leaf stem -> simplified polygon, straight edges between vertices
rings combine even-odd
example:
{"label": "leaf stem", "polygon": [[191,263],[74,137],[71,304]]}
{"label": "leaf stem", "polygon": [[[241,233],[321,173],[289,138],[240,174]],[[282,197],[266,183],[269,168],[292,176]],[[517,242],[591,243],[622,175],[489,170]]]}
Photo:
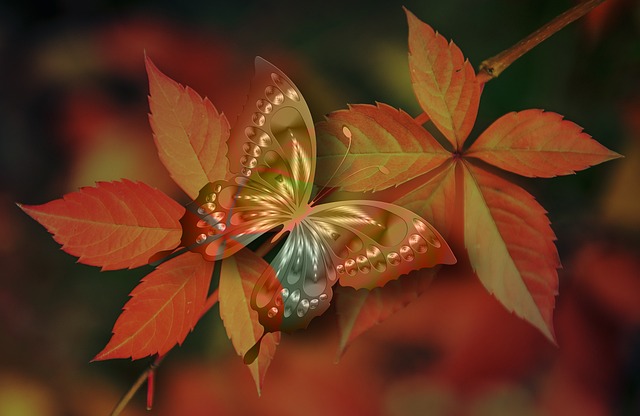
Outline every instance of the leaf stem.
{"label": "leaf stem", "polygon": [[[110,416],[119,416],[131,400],[137,391],[139,390],[146,380],[150,380],[161,363],[168,353],[157,357],[139,376],[133,384],[116,405]],[[219,291],[217,288],[207,299],[201,312],[198,320],[212,308],[219,301]],[[147,407],[149,407],[153,397],[147,397]],[[149,388],[153,388],[152,383]],[[154,394],[151,390],[149,394]]]}
{"label": "leaf stem", "polygon": [[509,66],[519,58],[539,44],[572,22],[580,18],[605,1],[606,0],[585,0],[556,17],[546,24],[526,37],[516,44],[494,56],[485,60],[479,65],[478,82],[483,84],[497,77]]}
{"label": "leaf stem", "polygon": [[127,392],[123,396],[117,404],[109,416],[116,416],[120,415],[123,410],[150,375],[156,370],[166,355],[159,356],[153,361],[137,379]]}

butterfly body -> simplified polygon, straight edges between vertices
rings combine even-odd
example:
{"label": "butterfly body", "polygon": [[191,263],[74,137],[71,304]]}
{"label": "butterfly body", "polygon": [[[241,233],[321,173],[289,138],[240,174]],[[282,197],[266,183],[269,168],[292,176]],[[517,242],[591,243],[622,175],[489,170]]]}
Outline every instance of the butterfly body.
{"label": "butterfly body", "polygon": [[334,284],[338,281],[347,286],[372,289],[411,271],[440,263],[455,264],[455,257],[442,237],[426,220],[404,208],[384,202],[364,200],[334,202],[316,205],[311,199],[315,171],[316,141],[312,118],[302,95],[292,82],[278,69],[261,58],[256,58],[256,75],[249,94],[248,103],[236,123],[227,142],[230,173],[226,179],[207,184],[182,218],[183,232],[182,245],[202,254],[205,259],[215,261],[230,256],[266,232],[278,230],[272,240],[287,239],[255,286],[250,304],[257,312],[266,332],[291,331],[306,327],[313,318],[325,312],[332,298]]}

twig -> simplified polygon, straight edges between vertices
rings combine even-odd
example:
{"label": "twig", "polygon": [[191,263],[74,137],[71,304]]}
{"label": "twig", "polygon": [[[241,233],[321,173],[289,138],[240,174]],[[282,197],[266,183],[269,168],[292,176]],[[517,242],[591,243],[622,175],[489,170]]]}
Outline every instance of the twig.
{"label": "twig", "polygon": [[[119,416],[131,400],[135,394],[149,377],[154,373],[168,353],[158,357],[143,371],[130,388],[123,396],[117,404],[109,416]],[[212,308],[218,301],[218,288],[207,298],[203,309],[198,320]],[[149,408],[152,401],[152,397],[148,397],[147,402],[147,407]]]}
{"label": "twig", "polygon": [[513,46],[488,59],[484,60],[479,66],[478,81],[483,84],[497,77],[509,66],[519,58],[539,44],[572,22],[580,18],[605,1],[606,0],[586,0],[559,15],[555,18]]}

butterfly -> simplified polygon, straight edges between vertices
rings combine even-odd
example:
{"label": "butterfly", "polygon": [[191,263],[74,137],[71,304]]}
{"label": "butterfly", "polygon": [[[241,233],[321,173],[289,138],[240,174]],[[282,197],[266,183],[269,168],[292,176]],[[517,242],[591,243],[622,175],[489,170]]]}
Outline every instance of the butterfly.
{"label": "butterfly", "polygon": [[[278,230],[273,242],[287,235],[284,243],[255,285],[250,302],[266,332],[288,332],[307,327],[310,321],[326,311],[332,299],[334,284],[339,281],[343,286],[372,289],[411,271],[440,264],[452,264],[457,261],[445,240],[425,219],[400,206],[371,200],[353,200],[317,204],[311,198],[316,165],[316,136],[310,111],[300,91],[284,73],[264,59],[256,57],[255,73],[246,104],[228,139],[229,174],[226,179],[210,183],[203,187],[196,200],[189,204],[181,221],[183,228],[182,245],[193,251],[201,253],[206,260],[216,261],[232,255],[265,233]],[[351,131],[345,126],[343,132],[350,141]]]}

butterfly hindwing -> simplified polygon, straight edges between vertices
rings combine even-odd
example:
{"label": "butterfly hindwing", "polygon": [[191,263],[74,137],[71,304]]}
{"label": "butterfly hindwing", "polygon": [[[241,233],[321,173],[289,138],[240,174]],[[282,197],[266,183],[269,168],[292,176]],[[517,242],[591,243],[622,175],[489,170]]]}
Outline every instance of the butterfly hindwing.
{"label": "butterfly hindwing", "polygon": [[312,318],[321,315],[329,306],[332,295],[332,286],[339,280],[343,286],[371,289],[382,285],[414,270],[439,264],[453,264],[456,260],[447,243],[427,221],[407,209],[392,204],[375,201],[359,200],[322,204],[311,208],[309,214],[293,228],[284,245],[254,288],[251,303],[253,308],[259,312],[260,320],[267,331],[305,329]]}
{"label": "butterfly hindwing", "polygon": [[337,277],[330,254],[315,231],[303,222],[292,229],[281,249],[257,282],[251,297],[251,307],[259,312],[260,321],[267,332],[282,331],[288,332],[306,327],[314,317],[322,315],[329,306],[332,296],[332,287]]}
{"label": "butterfly hindwing", "polygon": [[315,206],[309,216],[309,221],[317,230],[326,249],[330,254],[341,285],[369,289],[380,287],[402,275],[421,268],[432,267],[437,264],[452,264],[456,262],[455,256],[444,239],[425,219],[406,209],[396,205],[377,201],[361,200],[328,203]]}

